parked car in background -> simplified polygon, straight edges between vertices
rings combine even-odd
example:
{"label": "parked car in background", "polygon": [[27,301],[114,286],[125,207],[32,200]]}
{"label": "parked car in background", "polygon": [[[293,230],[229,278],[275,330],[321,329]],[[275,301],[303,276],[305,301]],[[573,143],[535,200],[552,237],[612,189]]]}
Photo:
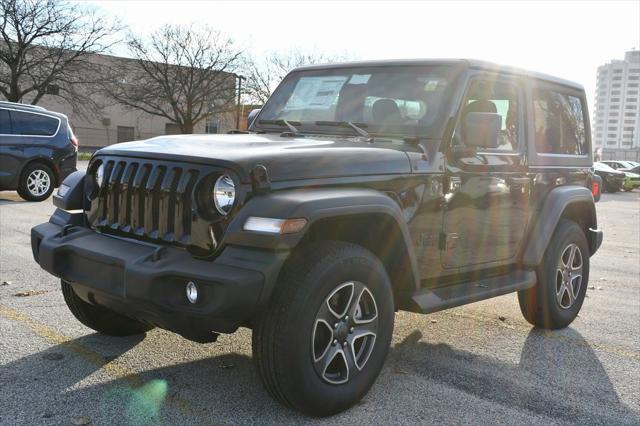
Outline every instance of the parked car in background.
{"label": "parked car in background", "polygon": [[608,165],[602,162],[593,162],[594,169],[596,174],[602,178],[603,182],[603,192],[609,192],[613,193],[617,192],[622,189],[625,179],[625,173],[614,169]]}
{"label": "parked car in background", "polygon": [[16,190],[23,199],[30,201],[41,201],[47,199],[64,178],[76,170],[78,142],[65,115],[36,106],[9,102],[0,102],[0,190]]}
{"label": "parked car in background", "polygon": [[640,186],[640,174],[631,172],[623,169],[619,170],[625,174],[625,179],[623,185],[623,190],[630,191]]}
{"label": "parked car in background", "polygon": [[601,162],[609,166],[614,169],[619,170],[629,170],[640,167],[640,163],[634,162],[635,161],[619,160],[605,160]]}

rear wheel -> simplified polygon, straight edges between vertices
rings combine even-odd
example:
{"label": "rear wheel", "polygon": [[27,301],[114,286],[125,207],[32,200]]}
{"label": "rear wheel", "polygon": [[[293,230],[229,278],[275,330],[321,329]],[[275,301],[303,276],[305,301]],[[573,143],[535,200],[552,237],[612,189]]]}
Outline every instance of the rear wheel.
{"label": "rear wheel", "polygon": [[39,163],[32,163],[25,168],[19,181],[17,191],[20,197],[28,201],[42,201],[48,198],[54,190],[55,177],[51,169],[46,165]]}
{"label": "rear wheel", "polygon": [[323,242],[307,246],[289,262],[275,291],[270,305],[258,320],[253,332],[253,352],[258,371],[266,388],[275,399],[295,409],[314,416],[327,416],[346,409],[359,401],[373,384],[381,369],[391,341],[394,317],[393,297],[390,282],[383,265],[371,252],[357,245],[339,242]]}
{"label": "rear wheel", "polygon": [[589,273],[589,254],[587,240],[582,230],[575,222],[565,219],[561,219],[545,252],[542,263],[537,269],[538,281],[535,287],[517,293],[521,310],[526,320],[537,327],[551,329],[565,328],[574,320],[581,308],[587,289]]}
{"label": "rear wheel", "polygon": [[121,315],[102,307],[90,304],[78,297],[69,283],[63,280],[61,284],[63,294],[66,304],[76,319],[86,326],[102,334],[113,336],[125,336],[142,334],[152,329],[154,327]]}

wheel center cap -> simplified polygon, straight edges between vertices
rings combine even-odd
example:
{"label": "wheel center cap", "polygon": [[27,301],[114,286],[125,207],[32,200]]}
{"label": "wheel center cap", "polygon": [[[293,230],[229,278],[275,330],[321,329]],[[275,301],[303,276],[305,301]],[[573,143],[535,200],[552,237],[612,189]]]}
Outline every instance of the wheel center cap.
{"label": "wheel center cap", "polygon": [[345,321],[341,321],[338,326],[335,330],[335,338],[340,341],[344,341],[348,335],[348,329],[349,331],[348,325]]}

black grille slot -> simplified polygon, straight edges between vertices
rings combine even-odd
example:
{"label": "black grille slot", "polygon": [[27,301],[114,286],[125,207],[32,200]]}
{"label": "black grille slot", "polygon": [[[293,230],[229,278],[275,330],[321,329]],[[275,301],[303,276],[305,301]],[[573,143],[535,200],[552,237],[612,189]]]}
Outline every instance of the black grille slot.
{"label": "black grille slot", "polygon": [[102,232],[106,232],[143,239],[158,240],[186,246],[192,242],[191,236],[192,220],[196,220],[192,212],[194,204],[192,199],[195,187],[201,174],[199,168],[186,165],[149,160],[128,159],[119,157],[100,158],[104,165],[104,182],[87,213],[92,226],[100,228]]}

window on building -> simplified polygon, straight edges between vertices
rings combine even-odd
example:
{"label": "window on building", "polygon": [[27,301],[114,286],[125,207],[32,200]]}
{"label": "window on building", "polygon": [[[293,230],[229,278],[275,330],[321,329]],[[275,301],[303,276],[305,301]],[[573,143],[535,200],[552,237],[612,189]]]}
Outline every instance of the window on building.
{"label": "window on building", "polygon": [[626,131],[633,131],[634,129],[634,127],[624,127],[623,130]]}
{"label": "window on building", "polygon": [[620,83],[616,83],[611,86],[614,88],[619,88],[621,87]]}
{"label": "window on building", "polygon": [[635,103],[637,102],[637,98],[627,98],[626,97],[625,102],[630,103]]}
{"label": "window on building", "polygon": [[635,105],[625,105],[625,109],[635,109],[638,107]]}
{"label": "window on building", "polygon": [[631,88],[632,87],[634,88],[639,86],[639,84],[637,83],[629,83],[628,86],[629,87]]}
{"label": "window on building", "polygon": [[613,140],[608,140],[607,143],[607,145],[612,146],[612,145],[616,145],[618,143],[615,140],[611,141]]}
{"label": "window on building", "polygon": [[622,77],[620,76],[616,76],[611,79],[614,81],[618,81],[622,79]]}
{"label": "window on building", "polygon": [[624,123],[627,124],[635,124],[635,120],[631,119],[629,120],[624,120]]}
{"label": "window on building", "polygon": [[622,73],[622,69],[614,69],[613,72],[614,74],[618,74]]}
{"label": "window on building", "polygon": [[618,112],[611,112],[610,111],[609,116],[618,116]]}
{"label": "window on building", "polygon": [[59,119],[39,114],[12,110],[10,112],[13,134],[20,135],[47,136],[52,136],[56,134],[60,123]]}
{"label": "window on building", "polygon": [[619,102],[620,100],[620,98],[611,98],[611,100],[609,101],[614,102]]}
{"label": "window on building", "polygon": [[617,136],[617,134],[615,133],[609,133],[608,132],[607,137],[612,138],[616,138]]}
{"label": "window on building", "polygon": [[613,91],[612,90],[611,95],[620,95],[621,92],[618,90],[617,91]]}
{"label": "window on building", "polygon": [[135,129],[134,127],[126,126],[117,126],[117,143],[133,141],[135,138]]}
{"label": "window on building", "polygon": [[633,112],[626,112],[625,111],[624,116],[632,117],[635,117],[636,114]]}
{"label": "window on building", "polygon": [[46,94],[53,95],[59,95],[59,86],[55,84],[48,84],[46,88]]}
{"label": "window on building", "polygon": [[636,90],[630,90],[626,93],[629,95],[637,95],[638,93],[638,91]]}
{"label": "window on building", "polygon": [[219,133],[219,122],[217,119],[213,118],[209,118],[206,122],[205,129],[205,133],[210,134],[215,134]]}
{"label": "window on building", "polygon": [[606,129],[610,131],[616,131],[617,129],[617,127],[615,126],[610,126]]}
{"label": "window on building", "polygon": [[553,90],[535,90],[533,98],[534,110],[535,139],[537,152],[542,153],[568,154],[581,155],[586,153],[586,137],[582,99]]}
{"label": "window on building", "polygon": [[634,76],[628,76],[628,80],[640,80],[640,76],[632,75]]}
{"label": "window on building", "polygon": [[165,126],[165,133],[166,135],[170,135],[181,134],[181,132],[180,128],[177,124],[173,123],[166,123]]}

